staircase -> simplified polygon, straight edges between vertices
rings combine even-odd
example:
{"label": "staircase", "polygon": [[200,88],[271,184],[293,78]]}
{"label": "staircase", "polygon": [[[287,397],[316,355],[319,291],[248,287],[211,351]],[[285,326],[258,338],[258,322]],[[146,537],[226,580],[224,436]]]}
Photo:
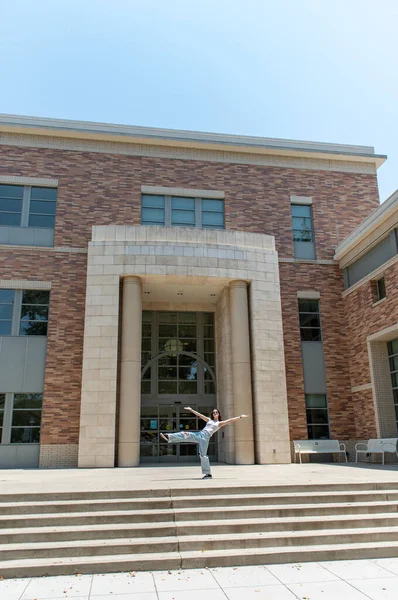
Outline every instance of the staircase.
{"label": "staircase", "polygon": [[0,577],[19,577],[68,574],[229,566],[324,560],[398,556],[398,482],[283,486],[248,486],[220,488],[203,481],[203,488],[195,489],[151,490],[61,493],[0,494]]}

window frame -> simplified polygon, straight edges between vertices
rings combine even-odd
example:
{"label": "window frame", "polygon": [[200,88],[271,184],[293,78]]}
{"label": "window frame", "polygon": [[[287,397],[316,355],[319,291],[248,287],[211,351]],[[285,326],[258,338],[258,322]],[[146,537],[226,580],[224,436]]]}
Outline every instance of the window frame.
{"label": "window frame", "polygon": [[[376,296],[377,300],[376,301],[378,302],[382,300],[387,297],[385,277],[383,276],[376,280],[375,285],[376,283]],[[380,282],[383,282],[383,290],[380,289]]]}
{"label": "window frame", "polygon": [[[20,220],[19,224],[12,225],[0,223],[0,227],[12,227],[36,229],[48,229],[55,230],[56,216],[58,204],[58,187],[42,185],[36,185],[12,184],[0,182],[0,191],[1,193],[1,186],[14,187],[23,187],[22,206]],[[45,216],[54,216],[54,222],[52,226],[30,225],[29,223],[31,215],[31,202],[39,202],[39,201],[43,202],[54,203],[55,207],[54,214],[46,213],[42,213]],[[55,200],[32,198],[32,189],[48,189],[55,190]],[[41,213],[32,213],[36,216]],[[0,192],[0,198],[3,197]],[[8,211],[0,211],[2,213]]]}
{"label": "window frame", "polygon": [[[225,203],[224,199],[218,198],[203,198],[196,196],[188,196],[141,193],[141,225],[146,226],[154,226],[154,225],[166,227],[185,227],[209,229],[221,229],[225,230]],[[164,201],[164,208],[156,207],[164,211],[164,222],[162,225],[158,222],[144,222],[143,217],[143,209],[148,207],[143,206],[143,200],[145,196],[162,198]],[[194,212],[194,217],[195,223],[192,225],[187,223],[173,224],[173,201],[173,200],[184,199],[194,200],[194,208],[189,210],[181,208],[175,208],[174,210],[186,210],[186,212]],[[218,225],[214,226],[210,225],[203,225],[203,213],[208,213],[210,212],[214,212],[222,215],[222,225]],[[222,202],[222,211],[210,211],[206,208],[204,210],[202,203],[204,201]]]}
{"label": "window frame", "polygon": [[[330,439],[330,423],[328,407],[328,403],[327,394],[314,394],[306,393],[305,396],[306,423],[307,425],[307,435],[308,439]],[[325,411],[327,423],[319,423],[309,422],[308,417],[308,413],[314,411]],[[307,398],[310,396],[320,396],[324,397],[325,401],[325,407],[307,407]],[[310,427],[320,427],[327,428],[327,438],[310,437]]]}
{"label": "window frame", "polygon": [[[39,444],[40,440],[42,424],[43,408],[43,404],[44,396],[43,392],[1,392],[2,395],[5,395],[5,403],[3,413],[3,418],[2,431],[0,434],[0,445],[8,445],[12,446],[23,445]],[[11,442],[13,428],[14,429],[21,429],[21,426],[14,426],[13,423],[14,411],[28,411],[32,410],[40,411],[40,425],[22,427],[28,429],[39,429],[39,441],[29,442]],[[29,396],[30,395],[41,396],[41,405],[40,409],[35,407],[31,408],[20,408],[14,409],[14,402],[16,394]]]}
{"label": "window frame", "polygon": [[[298,298],[298,312],[299,320],[300,336],[301,342],[323,342],[322,328],[320,310],[320,300],[317,298]],[[318,319],[319,325],[315,327],[306,327],[301,325],[300,315],[306,315],[317,315]],[[318,311],[304,311],[300,310],[300,302],[317,302]],[[319,330],[319,339],[307,339],[303,338],[303,330],[315,330]]]}
{"label": "window frame", "polygon": [[[11,291],[14,293],[13,304],[13,312],[12,317],[11,330],[9,334],[0,334],[0,337],[48,337],[48,325],[50,316],[50,312],[51,290],[45,289],[18,289],[0,288],[0,293],[2,290]],[[46,323],[46,334],[29,334],[20,332],[21,323],[28,321],[22,321],[22,314],[23,298],[24,292],[40,291],[48,294],[48,304],[37,304],[37,306],[48,306],[47,313],[47,320],[38,320],[34,322]],[[30,305],[34,306],[34,304],[24,303],[24,305]]]}

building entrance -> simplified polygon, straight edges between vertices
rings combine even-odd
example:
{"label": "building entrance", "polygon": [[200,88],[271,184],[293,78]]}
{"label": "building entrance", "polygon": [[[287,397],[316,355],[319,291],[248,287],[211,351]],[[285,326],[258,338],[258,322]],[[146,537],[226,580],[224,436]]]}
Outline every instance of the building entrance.
{"label": "building entrance", "polygon": [[[190,406],[207,417],[216,404],[215,355],[214,314],[210,313],[156,311],[143,311],[142,333],[141,410],[140,462],[188,462],[197,460],[198,449],[195,444],[168,445],[158,434],[176,431],[197,431],[203,428],[205,424],[203,420],[184,410],[184,406]],[[214,460],[216,456],[216,439],[212,439],[209,448],[209,456]]]}

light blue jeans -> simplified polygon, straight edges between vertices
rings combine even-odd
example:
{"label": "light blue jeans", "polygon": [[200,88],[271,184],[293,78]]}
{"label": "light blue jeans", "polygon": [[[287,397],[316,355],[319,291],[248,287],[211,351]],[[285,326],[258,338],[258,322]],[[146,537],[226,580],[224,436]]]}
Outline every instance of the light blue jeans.
{"label": "light blue jeans", "polygon": [[184,432],[172,433],[168,434],[168,443],[173,444],[188,442],[195,443],[199,445],[199,452],[200,460],[201,464],[202,474],[211,474],[210,463],[207,454],[208,445],[209,445],[210,436],[202,431],[198,432]]}

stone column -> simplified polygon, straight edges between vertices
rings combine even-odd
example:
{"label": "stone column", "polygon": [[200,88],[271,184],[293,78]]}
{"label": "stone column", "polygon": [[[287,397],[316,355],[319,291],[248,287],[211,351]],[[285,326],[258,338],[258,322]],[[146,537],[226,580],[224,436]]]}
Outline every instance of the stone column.
{"label": "stone column", "polygon": [[254,464],[253,404],[252,399],[251,370],[248,304],[247,291],[247,285],[245,281],[231,281],[230,286],[231,334],[232,359],[233,391],[235,416],[242,414],[248,414],[249,418],[243,419],[235,424],[235,454],[236,464]]}
{"label": "stone column", "polygon": [[123,279],[123,289],[122,304],[120,386],[118,443],[118,467],[125,467],[138,466],[139,462],[140,429],[141,377],[141,335],[142,305],[141,282],[140,277],[128,276]]}

